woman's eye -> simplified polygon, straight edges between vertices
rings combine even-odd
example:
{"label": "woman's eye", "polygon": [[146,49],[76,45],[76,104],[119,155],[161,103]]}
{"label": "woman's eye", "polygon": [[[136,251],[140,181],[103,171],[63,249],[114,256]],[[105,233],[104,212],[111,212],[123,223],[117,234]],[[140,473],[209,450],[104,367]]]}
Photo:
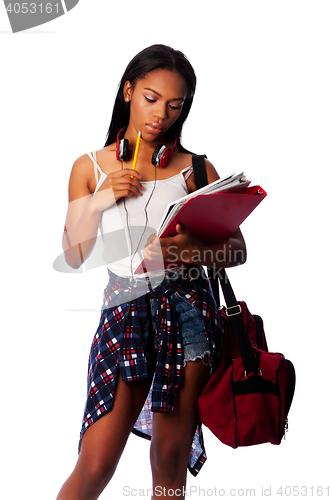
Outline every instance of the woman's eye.
{"label": "woman's eye", "polygon": [[150,103],[152,103],[156,102],[156,99],[149,98],[148,96],[144,96],[146,100]]}
{"label": "woman's eye", "polygon": [[183,103],[182,103],[178,105],[170,105],[170,108],[174,110],[180,109],[183,105]]}

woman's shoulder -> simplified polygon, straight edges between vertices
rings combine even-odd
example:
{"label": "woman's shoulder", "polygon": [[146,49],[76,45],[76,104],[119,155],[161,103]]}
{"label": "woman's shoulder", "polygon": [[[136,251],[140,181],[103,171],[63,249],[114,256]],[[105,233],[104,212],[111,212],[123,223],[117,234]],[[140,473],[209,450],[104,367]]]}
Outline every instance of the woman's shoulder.
{"label": "woman's shoulder", "polygon": [[[88,192],[93,193],[96,186],[96,181],[94,165],[93,157],[95,156],[98,165],[103,156],[105,148],[97,151],[88,151],[80,156],[74,161],[71,172],[70,177],[69,184],[77,187],[80,186],[82,190],[86,190],[86,195]],[[102,160],[101,164],[103,165],[104,161]]]}
{"label": "woman's shoulder", "polygon": [[87,154],[83,154],[74,161],[71,171],[69,181],[69,190],[72,195],[71,197],[75,199],[91,193],[91,186],[93,181],[94,175],[94,170],[92,166],[92,161]]}
{"label": "woman's shoulder", "polygon": [[[211,183],[219,179],[219,176],[215,168],[211,162],[207,159],[204,160],[207,174],[208,183]],[[192,166],[193,161],[192,160],[192,156],[194,156],[190,153],[183,153],[181,156],[183,157],[181,163],[181,167],[182,169],[187,167],[188,166]],[[193,174],[187,179],[187,183],[189,191],[189,192],[193,192],[197,189],[195,183],[194,176]]]}
{"label": "woman's shoulder", "polygon": [[79,157],[75,160],[72,167],[71,176],[85,178],[89,177],[89,173],[91,172],[92,163],[91,159],[87,153],[85,153]]}
{"label": "woman's shoulder", "polygon": [[98,150],[88,151],[76,159],[73,165],[72,170],[72,175],[76,177],[82,177],[88,180],[88,181],[95,178],[94,169],[94,162],[93,158],[95,158],[97,164],[102,171],[104,171],[104,165],[109,164],[115,153],[115,146],[112,145]]}
{"label": "woman's shoulder", "polygon": [[108,158],[112,155],[115,155],[116,149],[116,144],[112,144],[108,146],[97,150],[94,150],[88,151],[76,159],[73,166],[78,167],[86,168],[90,165],[91,167],[92,161],[91,156],[95,156],[96,159],[97,157],[97,162],[98,162],[100,158]]}
{"label": "woman's shoulder", "polygon": [[[185,152],[179,152],[178,155],[178,160],[181,164],[181,167],[184,168],[187,166],[191,166],[192,164],[192,157],[196,155],[187,151],[183,151]],[[215,180],[217,180],[219,177],[212,163],[206,158],[204,159],[205,163],[208,177],[217,176]]]}
{"label": "woman's shoulder", "polygon": [[208,183],[211,183],[219,179],[219,177],[220,177],[212,163],[207,159],[205,159],[206,170],[207,172]]}

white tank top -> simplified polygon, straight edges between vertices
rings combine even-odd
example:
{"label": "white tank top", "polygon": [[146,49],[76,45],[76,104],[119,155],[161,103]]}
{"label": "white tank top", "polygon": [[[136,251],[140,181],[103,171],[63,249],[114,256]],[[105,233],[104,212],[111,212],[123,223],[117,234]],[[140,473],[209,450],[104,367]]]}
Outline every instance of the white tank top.
{"label": "white tank top", "polygon": [[[140,278],[147,274],[134,274],[135,270],[142,261],[142,250],[151,234],[156,233],[168,204],[188,194],[186,179],[191,175],[193,167],[189,166],[177,174],[167,179],[152,181],[140,181],[144,187],[142,196],[135,198],[121,198],[107,210],[103,211],[100,224],[100,229],[104,245],[103,257],[107,262],[108,269],[119,276]],[[107,176],[98,164],[96,158],[96,152],[87,154],[93,162],[97,186],[95,192],[99,189]]]}

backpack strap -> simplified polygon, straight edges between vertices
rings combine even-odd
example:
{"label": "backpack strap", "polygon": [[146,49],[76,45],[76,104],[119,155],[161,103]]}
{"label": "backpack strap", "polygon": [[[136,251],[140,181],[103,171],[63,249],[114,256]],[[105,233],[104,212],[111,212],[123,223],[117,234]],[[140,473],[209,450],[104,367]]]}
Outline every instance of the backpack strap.
{"label": "backpack strap", "polygon": [[[205,162],[206,155],[192,155],[192,161],[194,177],[195,183],[198,190],[208,184],[207,172]],[[218,280],[214,274],[214,269],[207,267],[207,273],[210,280],[213,293],[216,303],[220,306],[220,300],[219,285]]]}
{"label": "backpack strap", "polygon": [[197,189],[199,189],[204,186],[208,184],[208,180],[207,175],[205,163],[204,159],[208,157],[205,155],[193,155],[192,158],[192,163],[194,175],[195,182]]}
{"label": "backpack strap", "polygon": [[[219,283],[220,282],[227,307],[226,312],[234,332],[242,358],[245,369],[248,373],[257,371],[257,365],[248,334],[242,316],[241,307],[238,303],[226,273],[224,269],[220,269],[217,273],[215,269],[207,267],[207,271],[211,284],[216,304],[221,305]],[[192,160],[193,169],[197,190],[208,184],[208,180],[205,165],[205,155],[193,155]]]}
{"label": "backpack strap", "polygon": [[227,307],[225,312],[229,320],[236,338],[240,353],[244,364],[245,372],[250,373],[252,372],[257,374],[258,367],[251,344],[250,338],[243,319],[242,312],[242,306],[238,303],[230,282],[224,268],[219,270],[218,278],[214,277],[217,282],[219,279]]}

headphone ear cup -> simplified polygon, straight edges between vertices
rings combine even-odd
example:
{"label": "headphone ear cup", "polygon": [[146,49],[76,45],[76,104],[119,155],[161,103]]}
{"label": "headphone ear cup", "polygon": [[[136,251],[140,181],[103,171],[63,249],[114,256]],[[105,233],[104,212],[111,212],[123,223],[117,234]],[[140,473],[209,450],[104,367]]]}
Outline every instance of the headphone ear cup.
{"label": "headphone ear cup", "polygon": [[117,142],[117,159],[121,160],[126,161],[128,157],[128,145],[129,143],[127,139],[121,139],[121,140]]}
{"label": "headphone ear cup", "polygon": [[161,168],[165,168],[168,164],[175,151],[176,145],[177,147],[178,138],[175,138],[175,140],[172,148],[167,147],[164,145],[158,145],[155,149],[152,156],[152,164]]}
{"label": "headphone ear cup", "polygon": [[155,149],[152,156],[152,160],[151,161],[154,166],[160,166],[160,158],[165,148],[165,146],[160,144]]}
{"label": "headphone ear cup", "polygon": [[160,167],[163,168],[167,167],[168,164],[170,160],[174,153],[174,149],[168,148],[166,148],[163,152],[161,157],[160,160]]}
{"label": "headphone ear cup", "polygon": [[123,161],[126,161],[128,158],[128,149],[129,141],[127,139],[123,139]]}

